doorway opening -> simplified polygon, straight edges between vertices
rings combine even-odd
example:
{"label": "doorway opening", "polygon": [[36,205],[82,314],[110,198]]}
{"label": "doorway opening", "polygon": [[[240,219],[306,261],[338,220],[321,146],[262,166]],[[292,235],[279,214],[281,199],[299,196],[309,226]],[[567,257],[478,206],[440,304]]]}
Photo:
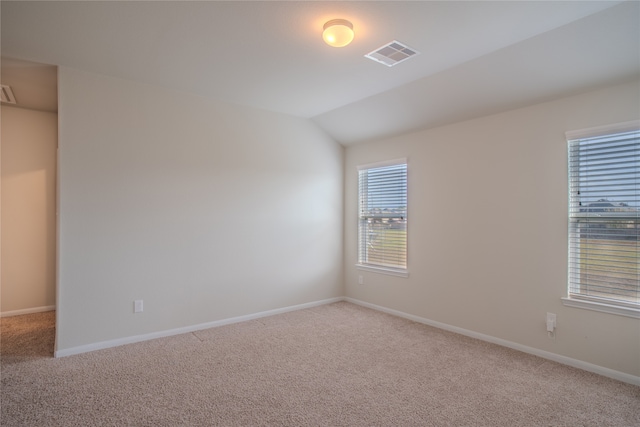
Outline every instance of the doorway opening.
{"label": "doorway opening", "polygon": [[1,145],[0,149],[1,171],[0,224],[1,250],[0,309],[2,335],[2,358],[21,349],[28,354],[53,355],[55,343],[55,318],[57,283],[57,161],[58,127],[57,66],[3,57],[0,60],[0,82],[6,95],[1,98]]}

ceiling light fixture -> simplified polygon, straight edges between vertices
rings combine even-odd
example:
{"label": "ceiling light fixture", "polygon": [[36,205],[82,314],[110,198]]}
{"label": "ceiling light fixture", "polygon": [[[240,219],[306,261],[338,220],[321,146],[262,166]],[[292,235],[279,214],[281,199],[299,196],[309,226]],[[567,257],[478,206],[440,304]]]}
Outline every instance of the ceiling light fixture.
{"label": "ceiling light fixture", "polygon": [[323,40],[329,45],[333,47],[343,47],[349,44],[353,40],[354,36],[353,26],[351,22],[343,19],[334,19],[325,23],[323,27]]}

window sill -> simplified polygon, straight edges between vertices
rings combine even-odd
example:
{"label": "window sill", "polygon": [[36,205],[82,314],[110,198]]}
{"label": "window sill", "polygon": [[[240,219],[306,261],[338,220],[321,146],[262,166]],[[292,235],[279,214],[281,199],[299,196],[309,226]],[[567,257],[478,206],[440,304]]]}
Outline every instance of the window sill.
{"label": "window sill", "polygon": [[571,307],[579,308],[596,311],[612,314],[635,318],[640,318],[640,309],[603,303],[566,297],[561,298],[563,305]]}
{"label": "window sill", "polygon": [[390,275],[394,276],[408,278],[409,274],[408,270],[395,269],[362,264],[356,264],[357,270],[362,270],[374,272],[382,274]]}

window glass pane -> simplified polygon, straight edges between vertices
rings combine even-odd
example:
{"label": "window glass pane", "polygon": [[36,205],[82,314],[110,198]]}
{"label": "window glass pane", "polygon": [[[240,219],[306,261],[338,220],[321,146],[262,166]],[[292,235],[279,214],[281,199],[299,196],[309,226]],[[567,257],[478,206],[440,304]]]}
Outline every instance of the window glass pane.
{"label": "window glass pane", "polygon": [[640,132],[633,131],[589,138],[569,140],[569,188],[570,194],[569,213],[570,217],[569,230],[569,297],[598,300],[621,305],[640,306]]}
{"label": "window glass pane", "polygon": [[364,264],[385,267],[407,269],[407,168],[405,163],[395,165],[363,169],[359,171],[359,241],[358,262]]}

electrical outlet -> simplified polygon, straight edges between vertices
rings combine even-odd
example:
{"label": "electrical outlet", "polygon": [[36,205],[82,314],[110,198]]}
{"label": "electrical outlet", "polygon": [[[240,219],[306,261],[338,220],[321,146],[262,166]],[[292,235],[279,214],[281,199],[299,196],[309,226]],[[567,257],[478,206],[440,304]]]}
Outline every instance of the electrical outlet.
{"label": "electrical outlet", "polygon": [[143,300],[135,300],[134,303],[134,313],[138,313],[143,312]]}
{"label": "electrical outlet", "polygon": [[358,283],[359,285],[363,285],[364,283],[364,279],[362,275],[359,275],[358,278]]}
{"label": "electrical outlet", "polygon": [[547,331],[550,332],[554,332],[555,329],[557,324],[556,321],[556,314],[554,313],[547,313],[546,321],[547,327]]}

